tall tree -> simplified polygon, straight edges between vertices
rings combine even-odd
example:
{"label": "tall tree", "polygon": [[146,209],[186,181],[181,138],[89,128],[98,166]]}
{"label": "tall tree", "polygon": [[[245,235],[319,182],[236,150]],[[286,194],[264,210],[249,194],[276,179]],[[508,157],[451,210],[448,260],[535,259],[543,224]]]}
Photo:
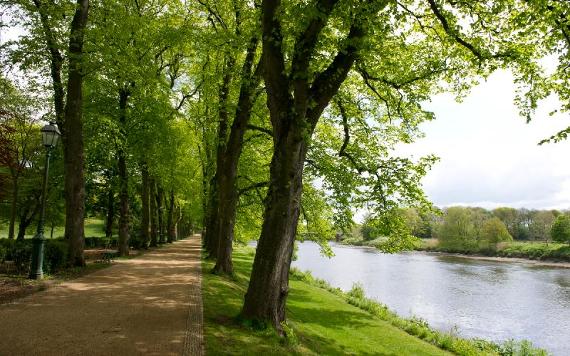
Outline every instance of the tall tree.
{"label": "tall tree", "polygon": [[[419,121],[410,118],[410,112],[423,113],[419,98],[442,89],[437,83],[443,79],[456,83],[454,89],[460,92],[468,88],[473,74],[486,75],[499,64],[520,59],[520,48],[512,45],[517,40],[515,32],[509,32],[510,39],[503,38],[503,34],[511,30],[510,9],[507,3],[493,9],[484,5],[473,7],[465,3],[454,3],[451,10],[432,0],[425,2],[401,1],[352,2],[333,0],[314,0],[299,6],[287,1],[265,0],[261,4],[262,18],[264,78],[272,128],[274,149],[270,169],[269,191],[265,203],[264,219],[251,276],[242,311],[242,317],[269,323],[279,330],[285,318],[285,303],[288,291],[289,270],[298,223],[303,182],[303,172],[312,137],[323,113],[344,82],[356,72],[375,100],[384,104],[386,114],[407,123]],[[467,35],[461,33],[458,19],[466,16],[469,30]],[[395,195],[400,189],[396,185],[380,195],[388,196]],[[395,176],[405,177],[407,169],[397,172],[391,169]],[[380,184],[373,187],[378,192],[386,187]],[[425,119],[430,116],[427,112],[418,117]],[[415,108],[406,114],[404,108]],[[395,226],[384,224],[388,229]]]}
{"label": "tall tree", "polygon": [[[66,217],[65,222],[65,236],[69,243],[69,260],[72,265],[83,266],[85,262],[83,253],[84,243],[84,213],[85,209],[84,154],[83,125],[82,115],[83,103],[83,80],[84,74],[83,67],[84,57],[83,48],[89,10],[89,0],[77,0],[72,20],[69,26],[67,49],[63,55],[58,44],[60,40],[58,30],[55,26],[60,21],[57,17],[63,15],[63,10],[57,7],[61,6],[42,0],[33,0],[36,14],[40,21],[40,27],[49,60],[53,92],[54,109],[56,121],[61,131],[64,152]],[[67,60],[67,85],[63,84],[62,73],[65,60]]]}

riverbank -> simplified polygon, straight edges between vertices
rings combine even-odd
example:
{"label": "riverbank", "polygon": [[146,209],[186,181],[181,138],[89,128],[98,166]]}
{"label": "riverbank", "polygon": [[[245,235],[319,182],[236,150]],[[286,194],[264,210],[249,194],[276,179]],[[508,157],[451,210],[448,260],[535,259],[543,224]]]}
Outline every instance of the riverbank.
{"label": "riverbank", "polygon": [[465,259],[487,261],[495,262],[520,263],[528,264],[539,267],[570,268],[570,262],[558,261],[536,260],[531,259],[527,258],[509,257],[495,257],[491,256],[477,255],[457,253],[443,252],[423,250],[415,250],[420,253],[424,253],[432,255],[452,257]]}
{"label": "riverbank", "polygon": [[[419,251],[457,257],[502,262],[519,262],[530,263],[534,265],[555,267],[570,268],[570,246],[566,244],[537,242],[506,242],[498,244],[496,248],[482,247],[457,247],[441,246],[436,239],[422,239],[416,246],[414,250]],[[345,239],[339,243],[347,245],[372,247],[381,250],[384,242],[382,239],[368,241],[357,239]]]}
{"label": "riverbank", "polygon": [[[496,354],[513,355],[517,354],[536,355],[544,354],[539,350],[534,349],[528,344],[510,344],[502,346],[480,340],[470,340],[462,339],[451,333],[443,333],[432,330],[425,321],[418,319],[406,319],[398,317],[384,306],[364,297],[362,290],[357,287],[349,292],[344,292],[314,278],[310,274],[297,272],[292,273],[287,309],[288,323],[285,329],[288,337],[284,339],[277,336],[272,329],[255,330],[238,322],[234,317],[239,313],[247,285],[254,253],[253,248],[237,247],[234,253],[235,278],[231,279],[207,273],[214,265],[208,261],[203,262],[204,276],[202,290],[204,305],[204,334],[207,354],[217,355],[226,354],[247,354],[308,355],[325,354],[329,355],[358,354],[437,355],[449,354],[448,349],[459,355]],[[514,351],[505,353],[506,349]]]}
{"label": "riverbank", "polygon": [[422,240],[416,249],[417,251],[435,252],[448,254],[463,257],[504,262],[520,261],[545,266],[570,267],[570,246],[566,244],[535,242],[509,242],[499,243],[495,248],[483,247],[458,247],[442,246],[435,240]]}

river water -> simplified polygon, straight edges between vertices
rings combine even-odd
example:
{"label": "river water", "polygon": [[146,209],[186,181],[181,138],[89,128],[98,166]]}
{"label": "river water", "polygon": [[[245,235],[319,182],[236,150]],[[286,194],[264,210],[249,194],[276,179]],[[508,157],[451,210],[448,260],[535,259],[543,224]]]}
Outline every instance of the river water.
{"label": "river water", "polygon": [[526,339],[556,355],[570,355],[570,269],[551,267],[541,267],[525,263],[484,261],[416,252],[388,255],[368,247],[352,247],[332,243],[335,258],[321,257],[319,246],[311,242],[300,243],[293,266],[304,271],[311,271],[314,276],[325,280],[334,286],[348,291],[356,281],[361,283],[368,297],[378,300],[400,315],[408,317],[414,315],[428,321],[431,326],[439,330],[448,331],[455,328],[461,336],[483,338],[497,341]]}

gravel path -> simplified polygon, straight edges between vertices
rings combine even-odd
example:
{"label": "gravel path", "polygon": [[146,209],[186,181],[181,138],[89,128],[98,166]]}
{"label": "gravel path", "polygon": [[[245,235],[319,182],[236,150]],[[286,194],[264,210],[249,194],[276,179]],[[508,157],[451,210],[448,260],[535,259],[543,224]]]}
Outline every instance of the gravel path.
{"label": "gravel path", "polygon": [[63,284],[43,292],[39,292],[10,304],[0,305],[0,356],[13,355],[203,355],[200,244],[200,236],[193,236],[131,260],[117,260],[113,266]]}

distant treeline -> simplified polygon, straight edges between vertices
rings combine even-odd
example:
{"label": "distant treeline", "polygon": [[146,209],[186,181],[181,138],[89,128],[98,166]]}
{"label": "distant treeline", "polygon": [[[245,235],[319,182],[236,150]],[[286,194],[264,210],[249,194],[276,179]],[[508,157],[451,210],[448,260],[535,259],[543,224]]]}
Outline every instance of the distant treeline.
{"label": "distant treeline", "polygon": [[[413,208],[401,209],[401,215],[412,235],[424,239],[435,238],[439,240],[441,244],[459,244],[464,245],[477,244],[482,242],[491,243],[514,240],[529,241],[554,241],[570,243],[570,212],[555,210],[531,210],[524,208],[518,209],[507,207],[502,207],[491,210],[478,207],[465,207],[453,206],[433,212],[421,212]],[[367,217],[361,226],[360,231],[364,240],[372,240],[378,238],[373,222]]]}

